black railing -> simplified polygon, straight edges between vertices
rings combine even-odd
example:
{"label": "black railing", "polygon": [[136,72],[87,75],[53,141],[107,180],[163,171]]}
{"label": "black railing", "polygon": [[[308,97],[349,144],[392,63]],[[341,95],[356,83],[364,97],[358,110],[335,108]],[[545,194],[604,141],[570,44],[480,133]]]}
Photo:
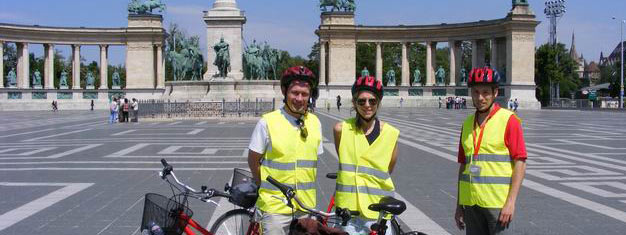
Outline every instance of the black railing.
{"label": "black railing", "polygon": [[256,117],[275,109],[275,100],[265,100],[257,99],[253,101],[240,99],[235,101],[228,101],[224,100],[220,101],[185,101],[187,102],[156,100],[140,100],[138,115],[141,118],[192,118],[215,117]]}

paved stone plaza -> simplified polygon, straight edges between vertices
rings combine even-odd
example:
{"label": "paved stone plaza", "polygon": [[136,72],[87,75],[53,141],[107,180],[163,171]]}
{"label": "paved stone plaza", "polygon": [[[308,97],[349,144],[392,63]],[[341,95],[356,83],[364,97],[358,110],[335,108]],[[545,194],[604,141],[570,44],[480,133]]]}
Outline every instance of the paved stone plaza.
{"label": "paved stone plaza", "polygon": [[[198,188],[203,184],[221,189],[230,179],[233,167],[247,167],[247,145],[256,121],[225,119],[152,122],[143,120],[139,123],[107,125],[107,112],[3,112],[0,121],[0,234],[138,234],[145,193],[155,192],[170,196],[170,188],[157,177],[161,158],[168,159],[181,179]],[[521,111],[529,155],[527,176],[518,201],[513,230],[518,234],[622,234],[626,229],[626,141],[623,137],[626,113],[607,112],[547,111]],[[457,152],[461,120],[471,111],[425,109],[385,109],[380,117],[402,130],[399,145],[399,161],[393,175],[399,198],[408,201],[408,209],[401,217],[402,223],[414,230],[420,230],[433,234],[461,234],[454,225],[453,215],[456,199]],[[319,208],[325,208],[335,183],[322,176],[337,169],[337,161],[332,142],[331,125],[351,114],[346,110],[340,113],[335,110],[319,113],[323,126],[325,152],[319,163]],[[220,207],[192,202],[195,219],[205,224],[233,207],[223,200]]]}

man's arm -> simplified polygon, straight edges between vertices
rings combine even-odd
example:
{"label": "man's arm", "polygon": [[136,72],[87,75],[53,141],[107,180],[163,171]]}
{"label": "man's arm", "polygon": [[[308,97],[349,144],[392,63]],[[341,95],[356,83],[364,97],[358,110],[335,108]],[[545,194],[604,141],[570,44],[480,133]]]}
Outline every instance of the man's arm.
{"label": "man's arm", "polygon": [[[457,183],[457,198],[455,216],[455,221],[457,226],[460,230],[464,230],[465,226],[463,215],[463,210],[460,204],[460,180],[458,180]],[[465,163],[461,163],[459,166],[457,179],[461,179],[460,178],[462,174],[465,169]]]}
{"label": "man's arm", "polygon": [[257,153],[251,150],[249,150],[248,159],[248,164],[255,182],[259,187],[261,183],[260,168],[260,163],[263,156],[263,154]]}
{"label": "man's arm", "polygon": [[515,209],[515,205],[518,194],[523,180],[525,176],[526,162],[523,160],[514,160],[514,167],[513,171],[511,187],[510,187],[508,196],[504,206],[500,214],[499,221],[501,225],[506,227],[512,221]]}

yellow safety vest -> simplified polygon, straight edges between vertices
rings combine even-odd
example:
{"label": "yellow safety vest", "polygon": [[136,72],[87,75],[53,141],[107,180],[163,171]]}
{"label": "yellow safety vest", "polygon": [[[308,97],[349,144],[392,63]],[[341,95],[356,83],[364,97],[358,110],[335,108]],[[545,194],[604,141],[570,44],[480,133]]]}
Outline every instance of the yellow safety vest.
{"label": "yellow safety vest", "polygon": [[[280,200],[273,197],[274,195],[281,198],[285,198],[283,194],[274,186],[266,181],[267,176],[271,176],[280,182],[288,185],[292,187],[296,190],[298,198],[307,206],[312,208],[316,208],[316,177],[318,148],[321,140],[321,129],[318,118],[310,112],[302,118],[309,135],[306,139],[301,137],[299,128],[294,128],[283,115],[281,110],[277,110],[261,116],[266,121],[272,146],[270,150],[265,152],[260,168],[260,173],[262,182],[259,191],[259,197],[256,204],[259,209],[265,212],[281,214],[289,214],[293,211]],[[300,207],[294,202],[297,210]]]}
{"label": "yellow safety vest", "polygon": [[380,199],[386,196],[393,196],[395,188],[388,171],[393,152],[399,135],[399,130],[387,123],[381,128],[381,132],[378,138],[370,145],[365,135],[355,124],[355,118],[346,120],[342,124],[342,128],[341,139],[338,150],[339,156],[339,168],[336,187],[335,198],[335,202],[337,207],[349,209],[353,211],[359,211],[361,216],[370,219],[374,219],[378,218],[378,212],[369,210],[368,206],[374,203],[378,203]]}
{"label": "yellow safety vest", "polygon": [[[484,208],[503,208],[509,193],[514,165],[504,139],[505,131],[510,117],[515,114],[508,110],[501,108],[488,120],[483,130],[480,130],[480,126],[476,125],[476,130],[474,130],[475,115],[471,115],[464,121],[461,139],[461,143],[466,155],[466,162],[465,169],[459,179],[459,204],[469,206],[477,205]],[[473,131],[475,131],[477,140],[481,131],[484,132],[477,156],[474,156],[474,136]],[[474,165],[480,167],[480,172],[472,174],[469,170]]]}

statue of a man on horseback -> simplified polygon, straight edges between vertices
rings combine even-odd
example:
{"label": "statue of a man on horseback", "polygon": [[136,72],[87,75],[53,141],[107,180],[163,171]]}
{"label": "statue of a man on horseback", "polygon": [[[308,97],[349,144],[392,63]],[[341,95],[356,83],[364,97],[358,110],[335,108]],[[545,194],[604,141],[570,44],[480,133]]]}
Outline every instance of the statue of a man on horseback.
{"label": "statue of a man on horseback", "polygon": [[140,0],[131,0],[131,1],[128,5],[128,9],[129,13],[134,14],[151,14],[153,9],[159,9],[159,13],[165,11],[165,4],[160,1],[162,0],[147,0],[143,2]]}
{"label": "statue of a man on horseback", "polygon": [[341,12],[354,12],[356,8],[356,5],[354,0],[320,0],[320,10],[324,12],[332,12],[336,11]]}
{"label": "statue of a man on horseback", "polygon": [[219,71],[218,77],[227,77],[227,75],[230,70],[230,59],[229,44],[225,42],[223,37],[222,37],[219,42],[215,44],[213,48],[216,54],[216,56],[213,64],[218,67],[218,71]]}

